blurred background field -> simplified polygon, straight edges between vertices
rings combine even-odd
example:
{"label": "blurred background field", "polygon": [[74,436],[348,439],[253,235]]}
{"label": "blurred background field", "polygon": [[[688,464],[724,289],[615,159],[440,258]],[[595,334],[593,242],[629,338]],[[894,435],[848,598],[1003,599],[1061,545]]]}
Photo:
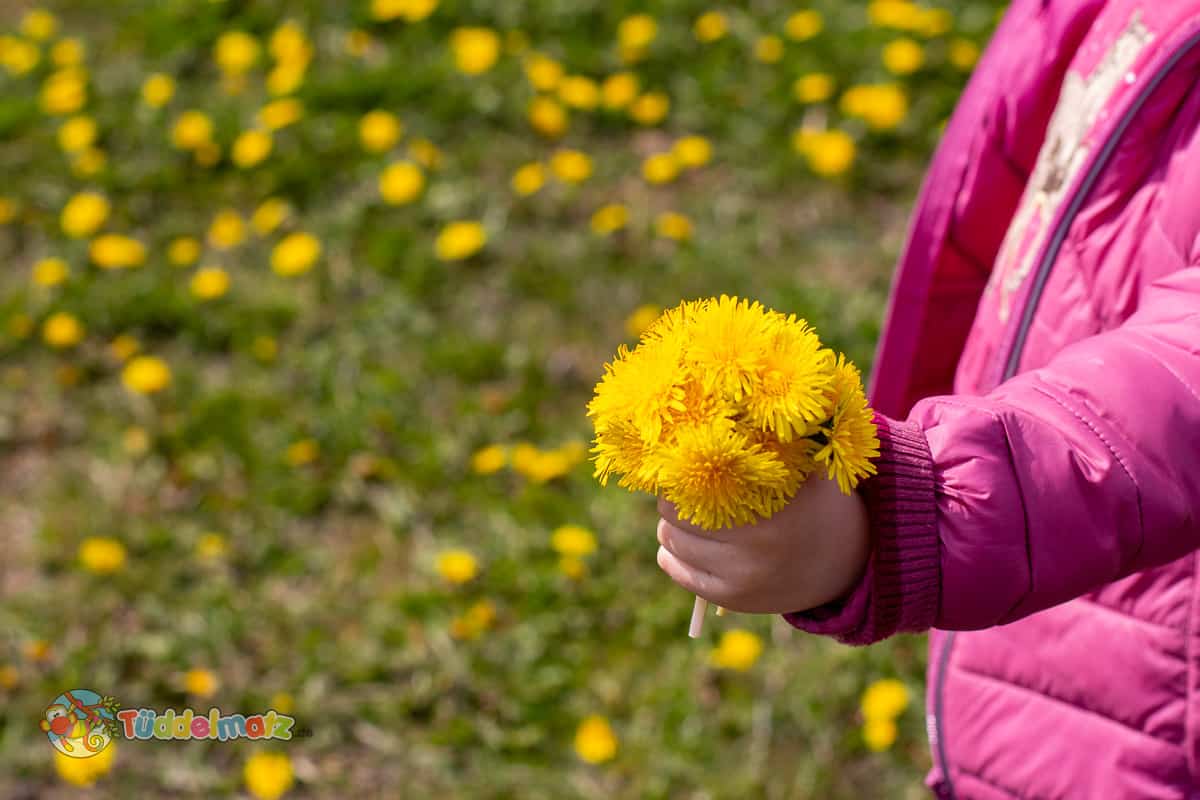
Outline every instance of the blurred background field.
{"label": "blurred background field", "polygon": [[[998,2],[919,5],[899,1],[783,3],[383,0],[66,0],[41,6],[9,1],[0,10],[0,783],[0,796],[694,798],[920,797],[929,759],[923,724],[923,636],[856,650],[794,631],[778,617],[711,617],[703,640],[685,638],[692,599],[657,569],[654,500],[596,486],[587,458],[591,430],[583,411],[605,363],[665,306],[727,292],[809,319],[825,339],[868,372],[891,276],[922,169],[1000,11]],[[126,707],[287,711],[309,735],[286,742],[122,742],[89,769],[57,763],[37,722],[54,696],[76,686],[114,695]]]}

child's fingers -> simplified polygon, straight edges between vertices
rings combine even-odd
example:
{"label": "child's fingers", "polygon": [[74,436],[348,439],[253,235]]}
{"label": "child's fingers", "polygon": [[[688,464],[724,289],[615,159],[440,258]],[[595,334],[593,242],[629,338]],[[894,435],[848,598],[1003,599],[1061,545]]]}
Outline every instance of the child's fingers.
{"label": "child's fingers", "polygon": [[720,603],[720,581],[714,576],[698,568],[692,566],[682,561],[664,547],[660,546],[657,557],[658,565],[678,584],[692,593],[711,601]]}
{"label": "child's fingers", "polygon": [[660,519],[657,528],[657,537],[661,545],[682,561],[711,573],[716,573],[723,563],[727,563],[730,557],[729,545],[702,534],[697,534],[679,529],[664,519]]}
{"label": "child's fingers", "polygon": [[726,538],[721,532],[713,531],[708,531],[692,523],[680,518],[675,504],[664,498],[659,497],[657,506],[660,516],[677,529],[713,539],[722,539]]}

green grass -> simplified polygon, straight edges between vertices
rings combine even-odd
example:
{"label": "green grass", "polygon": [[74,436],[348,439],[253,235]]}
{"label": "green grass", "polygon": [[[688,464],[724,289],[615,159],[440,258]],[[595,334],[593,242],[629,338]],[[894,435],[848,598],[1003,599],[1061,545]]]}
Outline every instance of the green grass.
{"label": "green grass", "polygon": [[[986,39],[994,4],[966,5],[947,34],[925,38],[927,66],[904,79],[912,109],[895,131],[872,132],[829,105],[806,111],[791,98],[791,80],[818,67],[835,74],[839,88],[887,79],[878,50],[903,33],[868,25],[863,3],[819,2],[827,29],[808,43],[789,42],[780,64],[760,64],[749,55],[757,35],[782,32],[791,3],[729,5],[730,35],[707,46],[694,42],[690,22],[710,6],[689,0],[641,4],[554,0],[531,3],[446,2],[420,24],[371,22],[367,3],[179,0],[66,1],[48,6],[87,47],[90,101],[108,168],[81,179],[53,142],[58,123],[37,102],[48,59],[22,77],[0,72],[0,190],[20,211],[0,232],[0,552],[0,659],[16,682],[0,688],[0,795],[68,796],[37,723],[51,698],[76,685],[113,694],[126,706],[258,710],[286,691],[307,737],[280,744],[298,774],[293,796],[677,798],[918,797],[928,760],[922,713],[924,638],[908,636],[862,650],[797,633],[776,616],[711,618],[703,641],[685,638],[692,599],[655,567],[654,500],[595,485],[586,462],[542,485],[507,470],[474,475],[469,457],[484,444],[527,441],[545,449],[591,438],[584,407],[634,308],[728,292],[810,319],[826,341],[869,370],[893,265],[922,168],[966,76],[944,61],[950,38]],[[660,35],[636,70],[645,86],[669,92],[673,109],[662,125],[643,129],[617,113],[576,112],[561,144],[540,139],[524,119],[532,91],[513,52],[480,77],[456,73],[445,40],[464,23],[524,32],[531,46],[594,78],[617,72],[616,23],[636,9],[656,16]],[[261,61],[241,95],[226,95],[210,54],[217,35],[236,28],[264,37],[288,16],[304,26],[317,52],[297,95],[307,109],[302,122],[276,133],[274,153],[256,168],[202,167],[169,145],[169,124],[186,107],[211,113],[224,151],[266,99]],[[315,233],[325,252],[311,273],[284,280],[267,267],[277,233],[201,259],[230,271],[230,294],[202,303],[187,291],[193,269],[168,265],[165,245],[178,234],[201,237],[219,208],[250,212],[268,195],[286,198],[294,212],[282,229]],[[92,789],[96,796],[238,796],[244,761],[261,743],[121,742],[114,769]],[[389,208],[374,185],[388,157],[362,153],[356,123],[372,107],[395,111],[412,137],[431,139],[444,155],[417,204]],[[112,272],[87,264],[87,243],[62,236],[58,211],[81,189],[103,191],[114,206],[106,229],[131,233],[148,245],[145,266]],[[870,753],[860,739],[859,696],[873,679],[901,677],[914,694],[892,750]],[[807,112],[848,130],[859,148],[853,170],[836,180],[817,179],[789,142]],[[564,145],[587,151],[596,173],[578,188],[555,184],[524,200],[508,188],[513,170]],[[687,133],[711,138],[714,161],[662,187],[640,180],[640,159]],[[107,343],[126,333],[171,367],[171,388],[150,398],[126,391]],[[490,238],[483,252],[459,264],[434,260],[431,243],[443,224],[459,217],[483,220]],[[712,669],[707,656],[724,628],[752,629],[766,642],[764,656],[745,674]],[[600,546],[578,582],[560,573],[549,532],[568,522],[595,530]],[[577,724],[591,713],[609,718],[620,743],[613,761],[586,765],[571,748]],[[93,575],[78,562],[79,543],[97,535],[123,542],[129,559],[115,575]],[[79,317],[88,333],[78,347],[56,352],[40,340],[40,322],[60,309]],[[480,576],[458,588],[439,579],[433,562],[448,547],[466,547],[480,560]],[[496,605],[495,625],[473,642],[451,637],[451,621],[481,598]],[[610,238],[593,236],[587,221],[597,206],[618,200],[630,206],[630,229]],[[139,84],[153,70],[175,75],[179,91],[162,112],[139,104]],[[696,234],[682,245],[654,237],[653,216],[668,208],[690,214]],[[31,264],[53,254],[70,262],[70,280],[55,289],[32,285]],[[195,667],[212,670],[221,686],[211,699],[188,696],[181,675]],[[226,535],[230,551],[213,562],[196,558],[197,539],[210,530]],[[343,35],[354,26],[371,32],[376,46],[365,60],[345,53]],[[289,444],[307,437],[320,443],[316,462],[295,468],[283,457]],[[132,427],[147,432],[149,451],[134,455],[123,443]],[[274,360],[257,358],[253,342],[266,335],[279,343]],[[49,643],[45,659],[28,657],[33,641]],[[0,18],[15,33],[20,8]]]}

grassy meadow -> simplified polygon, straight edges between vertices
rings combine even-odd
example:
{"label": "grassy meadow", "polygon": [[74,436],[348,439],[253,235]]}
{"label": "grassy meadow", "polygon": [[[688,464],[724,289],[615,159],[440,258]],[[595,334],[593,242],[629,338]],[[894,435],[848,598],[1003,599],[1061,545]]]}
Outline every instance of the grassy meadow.
{"label": "grassy meadow", "polygon": [[[895,260],[924,166],[999,12],[994,1],[921,6],[900,0],[731,3],[435,0],[65,0],[0,8],[0,788],[0,797],[841,798],[924,797],[924,637],[904,636],[871,648],[851,648],[794,631],[778,616],[710,616],[703,640],[685,637],[692,600],[655,566],[655,501],[593,480],[586,406],[605,363],[664,309],[693,298],[734,294],[804,318],[868,373]],[[38,725],[51,698],[70,688],[93,689],[131,707],[290,713],[300,734],[289,741],[120,741],[95,759],[58,759]]]}

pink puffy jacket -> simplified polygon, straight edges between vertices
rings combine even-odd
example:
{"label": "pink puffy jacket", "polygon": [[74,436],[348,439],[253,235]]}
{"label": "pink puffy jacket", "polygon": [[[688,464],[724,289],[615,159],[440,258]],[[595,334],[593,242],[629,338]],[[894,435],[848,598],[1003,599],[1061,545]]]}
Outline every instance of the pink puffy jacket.
{"label": "pink puffy jacket", "polygon": [[1200,21],[1200,0],[1014,0],[961,100],[924,184],[895,281],[870,389],[883,443],[879,476],[862,484],[872,519],[873,551],[864,577],[845,599],[786,618],[801,629],[859,645],[931,627],[926,717],[934,765],[926,781],[940,798],[1200,798],[1200,354]]}

